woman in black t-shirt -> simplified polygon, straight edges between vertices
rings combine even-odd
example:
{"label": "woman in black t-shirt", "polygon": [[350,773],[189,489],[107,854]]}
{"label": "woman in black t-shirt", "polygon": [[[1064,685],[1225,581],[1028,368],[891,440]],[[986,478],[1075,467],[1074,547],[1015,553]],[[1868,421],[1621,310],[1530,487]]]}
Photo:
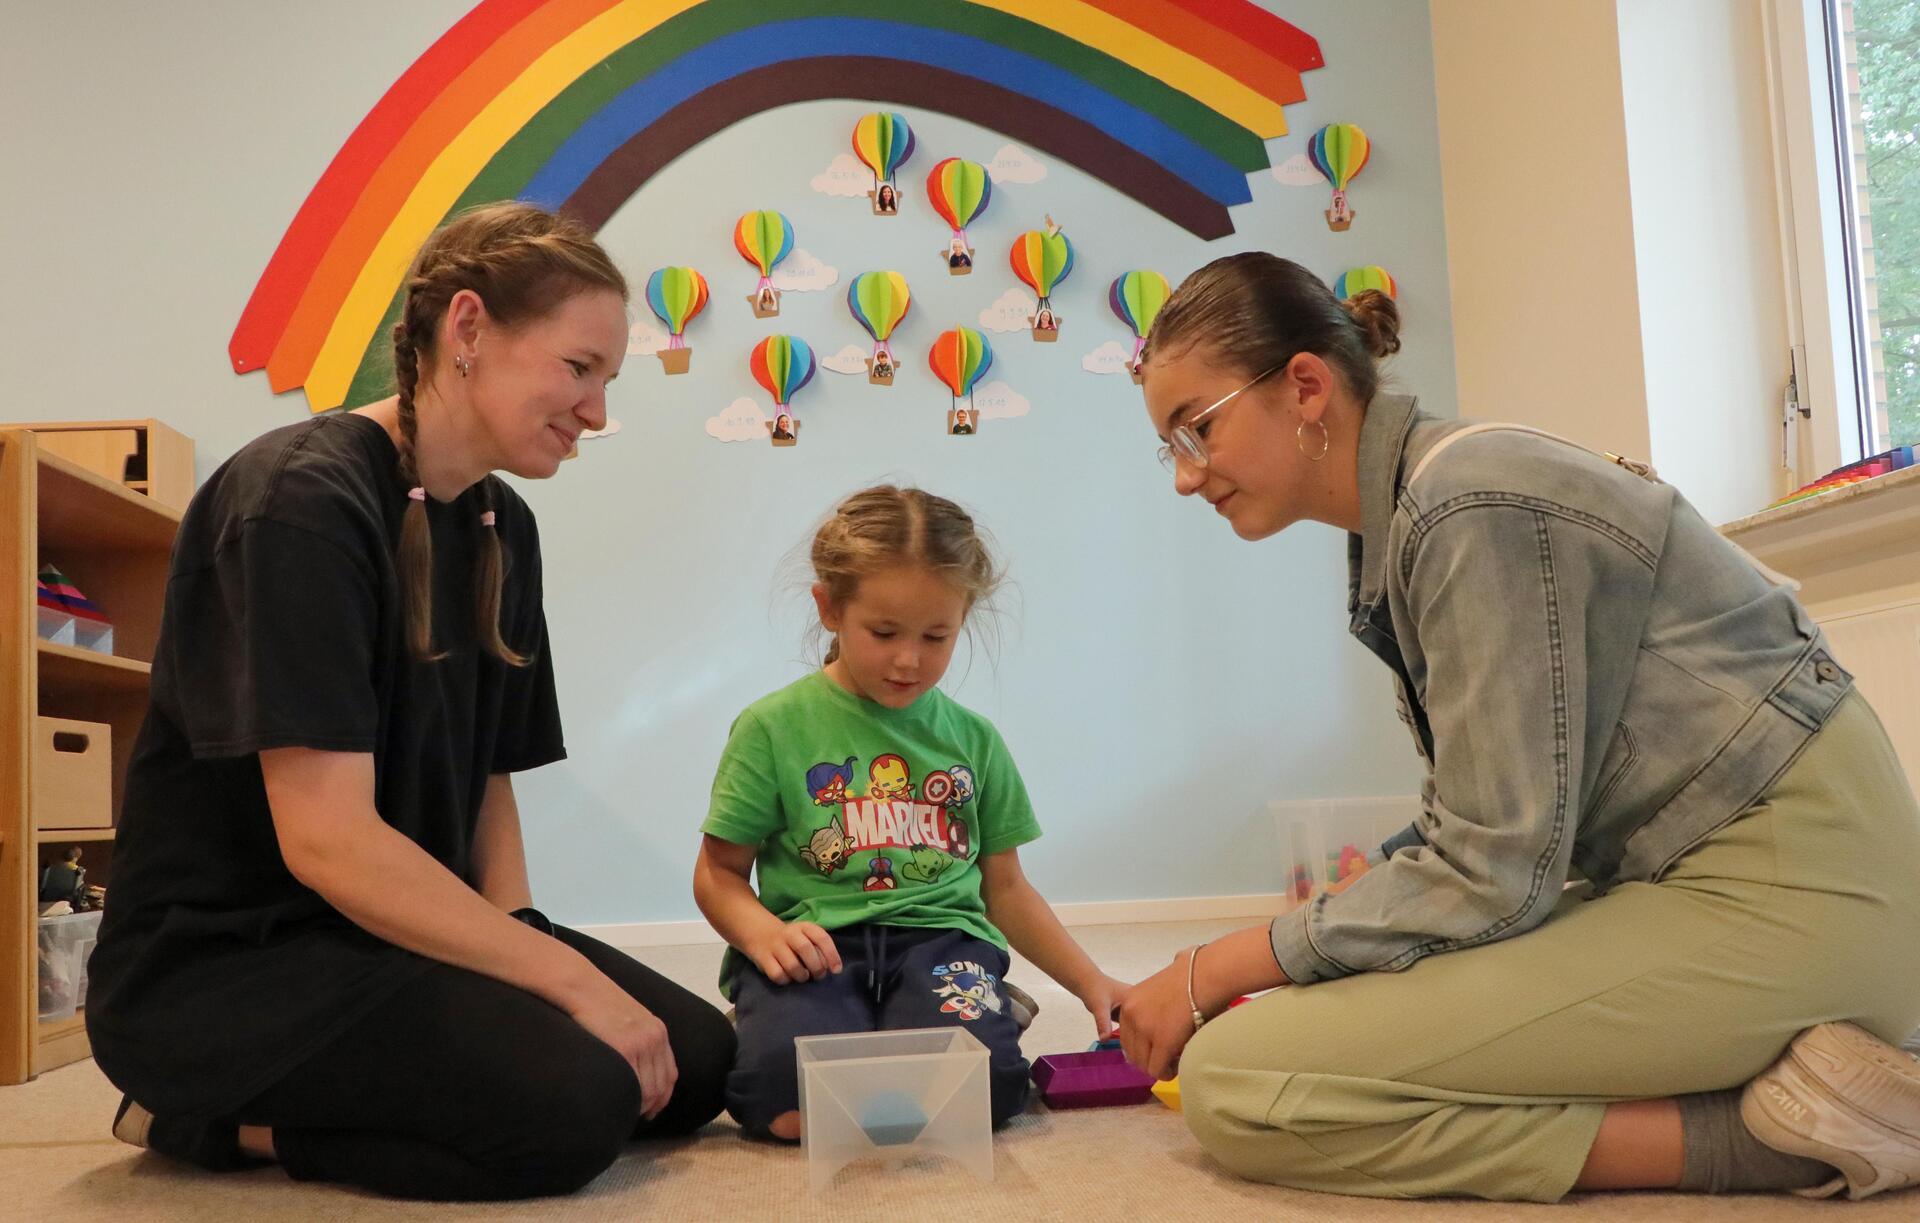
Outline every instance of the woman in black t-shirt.
{"label": "woman in black t-shirt", "polygon": [[734,1047],[731,1028],[714,1008],[614,949],[548,923],[531,905],[511,773],[563,758],[533,514],[492,471],[551,477],[582,431],[605,424],[605,392],[626,352],[625,280],[583,228],[531,206],[503,203],[467,213],[431,237],[413,263],[395,339],[396,398],[274,431],[243,448],[195,496],[175,542],[148,712],[130,765],[109,903],[92,963],[87,1024],[99,1065],[127,1095],[113,1128],[122,1139],[214,1169],[276,1159],[296,1178],[345,1182],[403,1197],[488,1199],[570,1192],[606,1169],[629,1137],[687,1133],[717,1116]]}

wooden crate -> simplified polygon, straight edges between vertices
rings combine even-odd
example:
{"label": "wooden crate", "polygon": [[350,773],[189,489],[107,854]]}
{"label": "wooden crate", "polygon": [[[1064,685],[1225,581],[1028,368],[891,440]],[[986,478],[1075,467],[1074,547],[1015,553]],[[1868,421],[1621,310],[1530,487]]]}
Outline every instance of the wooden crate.
{"label": "wooden crate", "polygon": [[35,830],[107,828],[114,824],[112,729],[111,724],[37,715],[34,720],[33,753],[30,766],[32,821]]}

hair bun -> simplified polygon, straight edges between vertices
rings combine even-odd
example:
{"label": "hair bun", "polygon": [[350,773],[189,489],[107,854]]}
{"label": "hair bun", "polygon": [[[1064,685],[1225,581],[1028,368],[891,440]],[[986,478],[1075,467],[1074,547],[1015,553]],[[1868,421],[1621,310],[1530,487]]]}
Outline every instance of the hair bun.
{"label": "hair bun", "polygon": [[1384,358],[1400,351],[1400,313],[1393,299],[1379,290],[1365,289],[1340,304],[1354,320],[1364,335],[1370,352],[1376,358]]}

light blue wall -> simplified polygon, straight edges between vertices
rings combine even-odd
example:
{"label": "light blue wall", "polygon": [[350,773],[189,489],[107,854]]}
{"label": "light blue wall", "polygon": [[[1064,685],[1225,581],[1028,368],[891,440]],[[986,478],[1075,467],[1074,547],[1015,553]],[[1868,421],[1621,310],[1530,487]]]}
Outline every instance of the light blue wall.
{"label": "light blue wall", "polygon": [[[942,155],[990,159],[1004,137],[936,114],[909,111],[919,139],[904,216],[885,222],[807,185],[845,145],[860,102],[791,105],[742,123],[672,164],[605,226],[601,238],[637,283],[661,263],[694,263],[711,278],[715,300],[693,331],[694,373],[667,379],[651,357],[632,356],[610,403],[624,430],[526,494],[539,511],[546,550],[547,593],[572,760],[520,781],[537,900],[575,923],[693,918],[688,878],[712,767],[734,712],[802,671],[803,606],[776,571],[837,496],[879,478],[913,481],[967,503],[998,537],[1016,585],[997,658],[956,662],[950,689],[997,721],[1023,767],[1048,836],[1022,856],[1050,900],[1080,901],[1278,891],[1281,882],[1263,806],[1273,798],[1405,792],[1418,777],[1381,668],[1344,635],[1344,537],[1312,524],[1260,545],[1241,543],[1199,503],[1180,503],[1156,462],[1136,387],[1080,371],[1080,355],[1124,334],[1103,303],[1110,277],[1138,265],[1179,277],[1216,255],[1264,245],[1331,277],[1355,263],[1383,263],[1401,281],[1408,342],[1392,373],[1436,411],[1455,410],[1431,54],[1426,6],[1395,0],[1292,0],[1272,7],[1319,38],[1329,66],[1305,75],[1308,100],[1287,110],[1293,134],[1271,146],[1278,164],[1325,121],[1362,123],[1377,152],[1352,194],[1360,218],[1347,235],[1325,229],[1326,191],[1258,176],[1231,238],[1204,244],[1051,157],[1043,182],[1000,187],[974,237],[981,254],[973,277],[951,280],[934,256],[945,234],[920,197],[925,170]],[[224,350],[240,309],[290,219],[324,166],[382,92],[465,7],[458,3],[262,6],[230,0],[188,6],[42,6],[33,36],[0,49],[10,291],[0,295],[0,419],[157,415],[197,439],[202,475],[252,435],[304,416],[304,400],[230,373]],[[1057,347],[997,334],[995,373],[1032,402],[1031,413],[960,440],[942,436],[945,393],[924,369],[927,342],[1013,287],[1005,248],[1047,211],[1069,229],[1080,264],[1055,299],[1067,322]],[[738,395],[761,396],[745,370],[748,347],[775,329],[803,335],[823,356],[864,338],[844,311],[845,278],[872,266],[902,270],[917,297],[896,346],[907,368],[891,390],[823,370],[800,401],[805,440],[795,451],[713,442],[702,423]],[[834,290],[789,296],[779,324],[755,322],[742,300],[754,276],[729,248],[730,219],[752,206],[785,210],[806,249],[841,271]]]}

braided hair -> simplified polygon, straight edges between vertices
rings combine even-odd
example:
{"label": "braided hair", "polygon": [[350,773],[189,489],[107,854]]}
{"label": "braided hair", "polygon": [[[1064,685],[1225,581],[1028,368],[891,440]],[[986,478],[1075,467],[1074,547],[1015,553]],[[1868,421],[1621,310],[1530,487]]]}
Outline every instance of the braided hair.
{"label": "braided hair", "polygon": [[[576,221],[529,204],[509,202],[472,208],[435,232],[425,241],[407,273],[401,317],[391,330],[400,435],[398,471],[411,500],[404,513],[398,558],[408,644],[415,657],[430,661],[446,656],[435,652],[432,639],[432,542],[419,470],[416,400],[423,379],[447,372],[435,364],[438,331],[454,295],[471,290],[484,303],[489,318],[505,328],[543,317],[573,295],[587,289],[611,289],[628,299],[626,280],[588,231]],[[492,481],[483,479],[480,556],[474,612],[476,637],[486,651],[510,665],[525,666],[529,657],[512,649],[501,636],[498,618],[507,564],[496,526]],[[450,364],[458,377],[467,377],[471,363],[457,354]]]}

